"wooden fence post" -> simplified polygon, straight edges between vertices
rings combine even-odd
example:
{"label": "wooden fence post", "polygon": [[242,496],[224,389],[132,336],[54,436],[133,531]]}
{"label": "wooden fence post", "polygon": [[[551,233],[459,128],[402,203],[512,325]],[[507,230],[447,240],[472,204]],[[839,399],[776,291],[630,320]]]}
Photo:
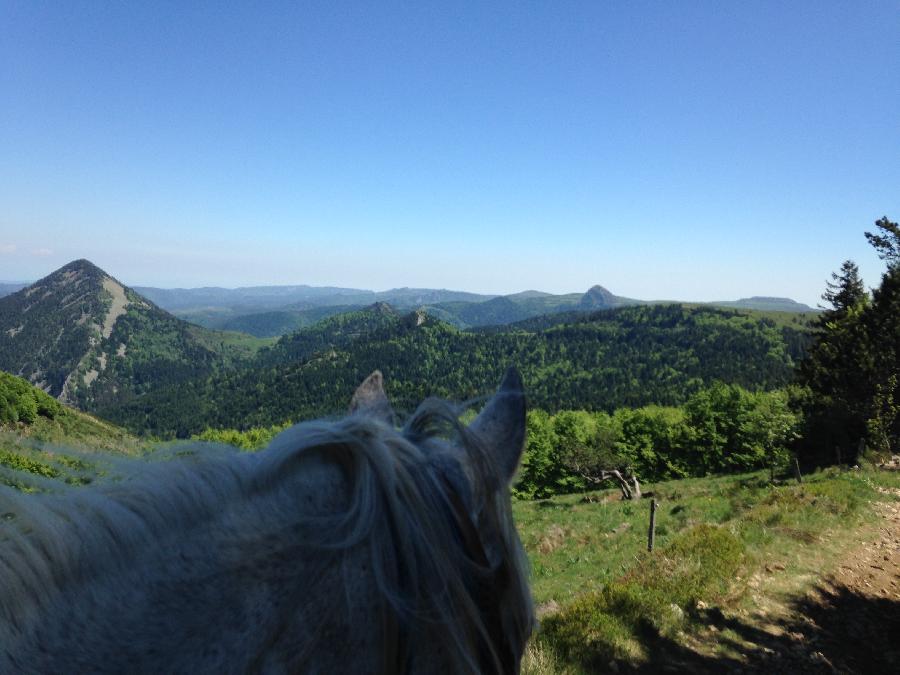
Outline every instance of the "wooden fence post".
{"label": "wooden fence post", "polygon": [[651,499],[650,508],[650,520],[648,536],[648,551],[652,552],[654,547],[655,539],[655,525],[656,519],[657,503],[655,499]]}
{"label": "wooden fence post", "polygon": [[836,445],[835,447],[837,463],[838,467],[842,467],[842,455],[840,446]]}
{"label": "wooden fence post", "polygon": [[796,479],[798,484],[802,484],[802,476],[800,470],[798,459],[795,456],[794,461],[794,470]]}

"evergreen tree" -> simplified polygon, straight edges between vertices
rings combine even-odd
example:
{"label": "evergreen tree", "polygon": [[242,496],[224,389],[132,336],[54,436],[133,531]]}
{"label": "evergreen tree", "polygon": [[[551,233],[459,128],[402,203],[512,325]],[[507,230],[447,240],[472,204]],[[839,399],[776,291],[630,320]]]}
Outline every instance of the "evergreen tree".
{"label": "evergreen tree", "polygon": [[875,222],[880,233],[864,233],[867,239],[887,264],[887,269],[871,301],[865,292],[855,264],[848,260],[828,284],[823,298],[832,306],[818,320],[816,340],[799,370],[799,381],[808,388],[808,396],[804,403],[805,427],[802,448],[806,460],[816,463],[827,463],[837,458],[836,447],[848,461],[855,461],[861,438],[871,448],[882,452],[895,451],[900,447],[900,391],[898,384],[900,377],[900,232],[898,226],[885,217]]}
{"label": "evergreen tree", "polygon": [[856,263],[848,259],[842,265],[840,273],[832,272],[832,281],[826,282],[826,290],[822,297],[826,301],[831,305],[831,309],[827,309],[823,316],[826,322],[845,315],[849,310],[863,302],[867,295]]}
{"label": "evergreen tree", "polygon": [[[872,398],[866,423],[868,444],[874,449],[881,452],[900,452],[900,388],[897,383],[900,378],[900,263],[899,259],[894,265],[890,262],[879,287],[874,291],[872,304],[866,316],[866,331],[870,338],[872,346]],[[900,253],[900,238],[893,244]]]}
{"label": "evergreen tree", "polygon": [[887,262],[889,271],[897,268],[900,264],[900,226],[896,223],[892,222],[885,216],[875,222],[876,227],[882,232],[880,234],[876,233],[865,232],[865,235],[870,244],[878,251],[880,257]]}

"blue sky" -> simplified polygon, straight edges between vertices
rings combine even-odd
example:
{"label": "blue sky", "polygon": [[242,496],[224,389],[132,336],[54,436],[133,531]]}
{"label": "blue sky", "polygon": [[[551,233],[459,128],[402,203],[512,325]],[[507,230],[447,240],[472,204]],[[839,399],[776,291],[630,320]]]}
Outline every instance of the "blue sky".
{"label": "blue sky", "polygon": [[898,2],[752,2],[193,3],[5,2],[0,10],[0,280],[36,279],[72,259],[87,257],[126,283],[177,286],[309,283],[382,289],[398,286],[446,287],[487,292],[581,291],[598,282],[618,294],[647,299],[709,300],[757,295],[786,295],[813,305],[842,259],[853,257],[872,286],[883,268],[861,234],[881,215],[900,219],[900,10]]}

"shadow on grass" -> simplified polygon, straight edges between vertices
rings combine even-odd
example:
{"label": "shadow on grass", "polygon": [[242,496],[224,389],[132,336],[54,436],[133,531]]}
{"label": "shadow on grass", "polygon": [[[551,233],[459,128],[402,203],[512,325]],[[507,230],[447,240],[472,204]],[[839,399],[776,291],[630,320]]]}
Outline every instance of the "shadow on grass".
{"label": "shadow on grass", "polygon": [[649,657],[646,663],[630,671],[644,673],[674,672],[709,673],[735,672],[752,673],[900,673],[900,601],[863,595],[844,585],[819,585],[812,594],[795,600],[790,607],[800,619],[776,623],[770,630],[763,630],[737,618],[727,618],[717,609],[703,611],[692,617],[697,624],[717,633],[718,655],[707,655],[698,653],[654,632],[649,626],[639,637]]}

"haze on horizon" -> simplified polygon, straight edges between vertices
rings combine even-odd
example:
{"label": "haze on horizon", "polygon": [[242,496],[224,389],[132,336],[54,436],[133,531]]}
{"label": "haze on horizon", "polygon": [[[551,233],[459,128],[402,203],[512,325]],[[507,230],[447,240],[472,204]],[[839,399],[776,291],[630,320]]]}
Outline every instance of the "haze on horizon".
{"label": "haze on horizon", "polygon": [[868,286],[876,285],[883,267],[861,234],[880,216],[900,218],[900,73],[900,16],[895,2],[623,4],[569,3],[527,8],[513,3],[416,4],[335,3],[319,7],[282,3],[232,5],[227,11],[149,3],[143,6],[9,2],[0,7],[0,92],[0,279],[34,281],[73,259],[88,258],[126,284],[177,287],[301,284],[383,289],[406,286],[502,293],[533,289],[562,294],[601,284],[618,295],[644,299],[717,300],[755,295],[785,296],[815,306],[830,274],[848,257],[855,259]]}

